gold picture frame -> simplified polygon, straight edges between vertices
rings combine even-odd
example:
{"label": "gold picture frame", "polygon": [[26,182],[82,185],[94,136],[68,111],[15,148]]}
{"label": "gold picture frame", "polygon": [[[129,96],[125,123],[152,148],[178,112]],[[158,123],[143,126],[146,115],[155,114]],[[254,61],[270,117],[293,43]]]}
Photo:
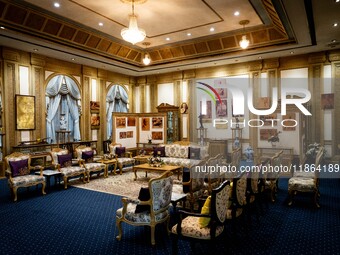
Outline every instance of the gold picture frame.
{"label": "gold picture frame", "polygon": [[35,96],[21,95],[15,95],[15,114],[16,126],[16,130],[34,130],[36,129],[35,124],[36,123],[35,118]]}

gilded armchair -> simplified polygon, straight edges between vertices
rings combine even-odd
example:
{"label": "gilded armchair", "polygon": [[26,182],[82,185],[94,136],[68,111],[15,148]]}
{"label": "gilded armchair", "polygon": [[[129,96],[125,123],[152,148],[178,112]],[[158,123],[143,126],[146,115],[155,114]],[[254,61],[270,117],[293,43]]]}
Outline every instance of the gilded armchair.
{"label": "gilded armchair", "polygon": [[72,154],[68,152],[68,150],[67,149],[57,148],[53,148],[51,152],[52,158],[52,164],[62,175],[64,184],[64,188],[67,189],[67,187],[68,181],[70,177],[82,176],[83,178],[84,183],[85,181],[86,175],[85,168],[80,165],[80,163],[77,164],[79,165],[72,165]]}
{"label": "gilded armchair", "polygon": [[[116,224],[118,228],[119,232],[116,240],[121,240],[122,236],[122,228],[121,223],[124,222],[130,225],[137,226],[150,226],[151,230],[151,244],[155,246],[155,229],[156,225],[161,223],[166,222],[168,227],[170,217],[169,208],[171,201],[173,182],[171,177],[172,173],[168,171],[164,173],[164,174],[157,178],[151,179],[148,184],[149,189],[150,197],[147,201],[141,201],[137,199],[125,198],[127,197],[122,198],[123,207],[117,210],[116,215]],[[148,205],[149,209],[145,211],[136,212],[137,205]]]}
{"label": "gilded armchair", "polygon": [[88,178],[89,183],[90,179],[92,173],[96,173],[99,175],[101,171],[103,171],[105,177],[105,173],[106,165],[102,163],[96,162],[94,162],[95,150],[94,150],[90,147],[83,145],[82,145],[76,148],[76,150],[77,160],[81,163],[79,164],[85,168],[85,171]]}
{"label": "gilded armchair", "polygon": [[[35,186],[41,183],[42,187],[42,195],[46,194],[45,191],[45,178],[43,175],[43,167],[39,166],[31,167],[30,164],[31,160],[29,155],[17,152],[15,152],[5,157],[6,173],[6,177],[8,178],[8,182],[11,192],[14,201],[17,201],[17,189],[22,187],[26,187]],[[33,175],[29,173],[32,169],[36,170],[40,170],[40,175]]]}
{"label": "gilded armchair", "polygon": [[281,150],[272,157],[270,159],[267,164],[263,165],[269,169],[262,175],[262,176],[264,184],[263,183],[264,192],[269,192],[271,201],[275,203],[277,190],[278,187],[279,171],[277,171],[277,167],[278,169],[282,163],[282,158],[283,150]]}
{"label": "gilded armchair", "polygon": [[118,167],[120,171],[120,174],[122,174],[122,170],[124,166],[129,165],[134,165],[135,163],[135,159],[132,158],[132,154],[129,152],[127,152],[125,147],[118,143],[111,143],[109,146],[110,150],[110,154],[115,156],[114,157],[116,158]]}

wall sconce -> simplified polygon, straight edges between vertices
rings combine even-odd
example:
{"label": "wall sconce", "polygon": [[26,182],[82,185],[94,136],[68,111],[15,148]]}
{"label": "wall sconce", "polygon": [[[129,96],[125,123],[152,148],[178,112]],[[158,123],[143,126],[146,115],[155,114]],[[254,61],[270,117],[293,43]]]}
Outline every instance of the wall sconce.
{"label": "wall sconce", "polygon": [[[150,56],[146,51],[144,54],[144,58],[142,60],[144,65],[149,65],[151,62],[151,60]],[[148,42],[144,42],[142,43],[145,47],[146,48],[151,44]]]}

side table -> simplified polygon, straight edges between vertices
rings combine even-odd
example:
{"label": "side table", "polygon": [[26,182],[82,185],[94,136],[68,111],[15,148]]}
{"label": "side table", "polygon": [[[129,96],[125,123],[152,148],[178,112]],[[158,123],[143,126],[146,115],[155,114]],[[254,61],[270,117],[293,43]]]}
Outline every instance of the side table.
{"label": "side table", "polygon": [[[50,178],[53,177],[55,178],[55,183],[56,185],[58,181],[58,185],[60,185],[61,174],[62,176],[61,172],[60,172],[56,170],[52,170],[48,169],[49,170],[43,170],[43,175],[46,179],[47,189],[50,189]],[[40,175],[40,170],[39,172],[35,172],[36,175]]]}
{"label": "side table", "polygon": [[105,168],[104,177],[108,177],[108,169],[109,165],[114,165],[113,172],[114,170],[114,175],[116,175],[117,164],[117,160],[115,159],[99,159],[95,161],[99,163],[105,164]]}

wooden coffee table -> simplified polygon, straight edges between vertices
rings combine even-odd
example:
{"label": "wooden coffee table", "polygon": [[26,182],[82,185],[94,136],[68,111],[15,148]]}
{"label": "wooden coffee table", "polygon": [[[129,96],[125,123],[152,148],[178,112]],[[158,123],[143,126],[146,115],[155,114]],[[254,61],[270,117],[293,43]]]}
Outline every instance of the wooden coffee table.
{"label": "wooden coffee table", "polygon": [[[114,166],[113,173],[114,171],[114,175],[116,175],[117,161],[116,159],[100,159],[95,161],[98,163],[102,163],[106,165],[105,166],[104,177],[108,177],[108,171],[109,165],[113,165]],[[120,173],[121,175],[121,172]]]}
{"label": "wooden coffee table", "polygon": [[161,165],[163,166],[159,167],[153,167],[151,166],[147,163],[144,164],[136,165],[133,168],[134,174],[135,176],[134,180],[137,180],[137,171],[146,171],[146,173],[150,171],[162,172],[169,171],[177,172],[178,176],[178,181],[182,168],[181,166]]}

